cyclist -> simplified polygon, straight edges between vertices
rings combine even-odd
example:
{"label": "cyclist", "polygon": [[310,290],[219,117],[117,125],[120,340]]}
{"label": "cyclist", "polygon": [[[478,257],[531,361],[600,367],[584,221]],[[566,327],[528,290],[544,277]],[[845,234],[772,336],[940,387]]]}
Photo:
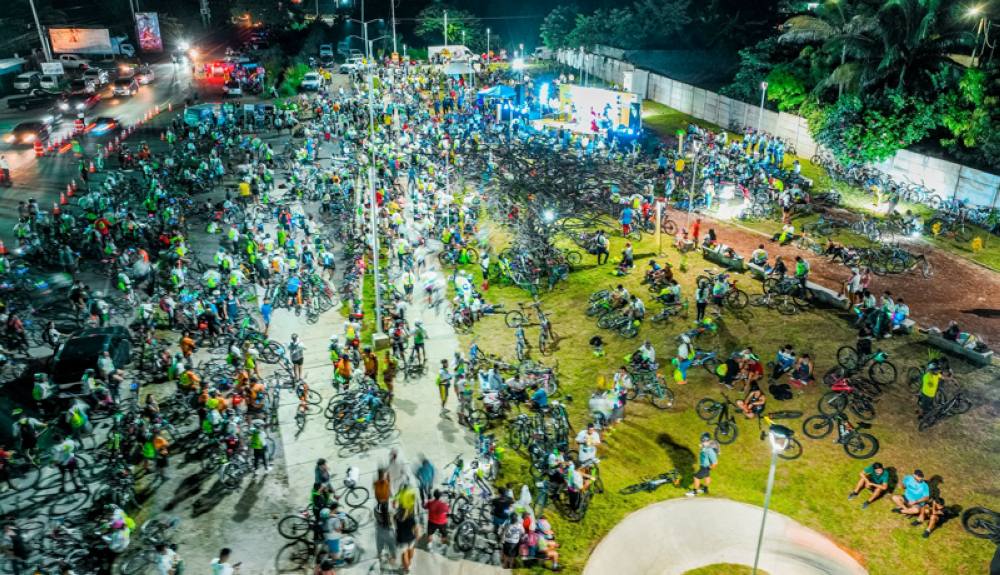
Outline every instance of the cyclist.
{"label": "cyclist", "polygon": [[449,371],[447,359],[441,359],[441,366],[437,378],[437,382],[441,399],[441,414],[442,416],[447,412],[446,405],[448,395],[448,391],[451,384],[452,377]]}
{"label": "cyclist", "polygon": [[657,369],[655,364],[656,356],[655,350],[650,341],[646,340],[643,345],[630,355],[632,365],[635,369],[644,370]]}
{"label": "cyclist", "polygon": [[918,398],[918,416],[921,418],[933,407],[942,377],[940,368],[937,363],[932,362],[928,365],[927,370],[924,374],[922,380],[921,389]]}
{"label": "cyclist", "polygon": [[630,318],[635,321],[640,321],[644,318],[645,312],[645,307],[641,299],[634,295],[631,295],[629,299],[629,307],[626,313],[627,313]]}
{"label": "cyclist", "polygon": [[803,289],[806,289],[806,284],[810,270],[810,266],[808,262],[800,256],[795,257],[796,264],[795,277]]}
{"label": "cyclist", "polygon": [[625,305],[629,301],[630,295],[627,289],[620,283],[610,295],[612,307],[616,309]]}
{"label": "cyclist", "polygon": [[264,429],[264,421],[256,418],[252,423],[249,441],[250,446],[253,451],[254,467],[255,476],[260,473],[258,465],[263,463],[265,475],[273,469],[266,455],[266,445],[267,435]]}
{"label": "cyclist", "polygon": [[288,297],[287,298],[287,307],[292,308],[294,299],[298,305],[299,290],[301,286],[301,281],[297,274],[292,274],[287,281],[286,288]]}
{"label": "cyclist", "polygon": [[423,364],[426,360],[425,344],[426,332],[423,327],[422,320],[417,319],[414,324],[414,329],[412,333],[413,337],[414,351],[417,355],[418,363]]}

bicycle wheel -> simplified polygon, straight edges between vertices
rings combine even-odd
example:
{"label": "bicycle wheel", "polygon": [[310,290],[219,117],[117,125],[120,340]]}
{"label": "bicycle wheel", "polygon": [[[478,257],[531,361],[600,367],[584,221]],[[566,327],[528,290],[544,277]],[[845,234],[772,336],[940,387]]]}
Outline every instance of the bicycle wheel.
{"label": "bicycle wheel", "polygon": [[474,409],[468,417],[471,426],[475,429],[486,429],[489,422],[488,414],[482,409]]}
{"label": "bicycle wheel", "polygon": [[940,408],[935,407],[920,418],[918,425],[918,431],[924,431],[930,428],[937,423],[941,415]]}
{"label": "bicycle wheel", "polygon": [[934,266],[930,261],[925,258],[921,263],[921,270],[923,275],[926,279],[930,279],[934,274]]}
{"label": "bicycle wheel", "polygon": [[907,373],[907,384],[910,392],[916,394],[920,392],[922,388],[924,371],[920,368],[916,367],[910,367]]}
{"label": "bicycle wheel", "polygon": [[719,423],[715,430],[714,435],[717,442],[723,445],[727,445],[732,443],[737,439],[738,433],[738,429],[734,422],[727,420],[719,422]]}
{"label": "bicycle wheel", "polygon": [[949,410],[952,415],[958,415],[966,413],[974,406],[971,400],[963,395],[957,399]]}
{"label": "bicycle wheel", "polygon": [[962,515],[962,526],[967,532],[977,538],[994,540],[1000,532],[1000,515],[989,509],[978,507],[974,507],[966,510]]}
{"label": "bicycle wheel", "polygon": [[880,385],[889,385],[895,383],[897,376],[897,369],[890,361],[874,362],[869,368],[868,373],[871,380]]}
{"label": "bicycle wheel", "polygon": [[955,232],[958,237],[962,242],[967,243],[971,242],[975,236],[974,231],[970,225],[968,225],[963,222],[956,227]]}
{"label": "bicycle wheel", "polygon": [[851,457],[857,459],[866,459],[874,456],[877,452],[879,448],[878,440],[869,434],[861,433],[853,433],[845,439],[843,444],[845,451]]}
{"label": "bicycle wheel", "polygon": [[152,549],[137,550],[126,559],[122,564],[120,570],[123,575],[137,575],[144,572],[153,565],[156,559],[156,552]]}
{"label": "bicycle wheel", "polygon": [[791,296],[793,304],[800,308],[811,308],[813,300],[810,289],[799,286],[792,291]]}
{"label": "bicycle wheel", "polygon": [[855,348],[850,346],[844,346],[837,350],[837,358],[838,364],[848,370],[855,370],[858,366],[858,354]]}
{"label": "bicycle wheel", "polygon": [[803,449],[801,443],[793,437],[789,437],[785,449],[778,453],[778,457],[788,460],[793,460],[798,458],[802,455]]}
{"label": "bicycle wheel", "polygon": [[649,395],[650,401],[655,408],[662,410],[668,409],[674,404],[674,394],[670,389],[658,383],[654,383],[647,388],[647,392]]}
{"label": "bicycle wheel", "polygon": [[677,232],[677,228],[674,222],[670,220],[665,219],[661,221],[661,230],[664,234],[673,235]]}
{"label": "bicycle wheel", "polygon": [[525,318],[522,312],[518,311],[510,311],[505,316],[505,322],[507,326],[511,328],[515,328],[520,326],[525,322]]}
{"label": "bicycle wheel", "polygon": [[737,310],[743,309],[748,305],[749,299],[745,291],[735,289],[728,292],[725,297],[726,304],[730,307]]}
{"label": "bicycle wheel", "polygon": [[826,437],[834,430],[834,423],[831,417],[823,415],[815,415],[806,419],[803,423],[803,433],[807,436],[813,439],[821,439]]}
{"label": "bicycle wheel", "polygon": [[751,294],[749,297],[749,304],[756,307],[761,307],[769,305],[770,300],[767,298],[767,294]]}
{"label": "bicycle wheel", "polygon": [[848,404],[852,412],[858,417],[863,420],[870,421],[874,419],[876,415],[874,408],[870,401],[864,397],[852,396]]}
{"label": "bicycle wheel", "polygon": [[521,447],[521,435],[520,428],[516,426],[512,426],[508,428],[507,441],[508,444],[512,449],[517,450]]}
{"label": "bicycle wheel", "polygon": [[469,264],[476,264],[479,260],[479,254],[477,250],[473,248],[467,248],[466,252],[466,256]]}
{"label": "bicycle wheel", "polygon": [[786,295],[778,295],[774,297],[774,305],[781,315],[793,315],[797,313],[799,308],[796,301],[793,301],[793,297]]}
{"label": "bicycle wheel", "polygon": [[639,327],[634,320],[630,320],[627,324],[621,327],[618,332],[621,337],[625,339],[630,339],[635,337],[638,333]]}
{"label": "bicycle wheel", "polygon": [[649,483],[643,483],[641,484],[636,484],[625,487],[618,492],[623,495],[630,495],[650,490]]}
{"label": "bicycle wheel", "polygon": [[830,391],[822,396],[818,403],[818,409],[822,415],[835,415],[841,413],[847,406],[847,399],[844,393],[834,391]]}
{"label": "bicycle wheel", "polygon": [[723,405],[711,398],[705,398],[698,402],[696,406],[696,414],[702,419],[706,421],[712,420],[718,413],[722,406]]}
{"label": "bicycle wheel", "polygon": [[359,521],[354,517],[347,513],[343,513],[341,517],[342,524],[342,528],[343,532],[348,534],[356,532],[359,528]]}
{"label": "bicycle wheel", "polygon": [[235,489],[239,487],[247,470],[240,465],[230,464],[223,474],[222,482],[225,487],[229,489]]}
{"label": "bicycle wheel", "polygon": [[713,375],[717,375],[717,369],[721,364],[721,360],[716,357],[713,357],[708,359],[702,364],[706,371]]}
{"label": "bicycle wheel", "polygon": [[896,274],[901,273],[906,270],[906,264],[902,258],[896,257],[891,257],[886,264],[886,268],[888,272],[892,274]]}
{"label": "bicycle wheel", "polygon": [[456,543],[456,547],[463,552],[467,552],[471,550],[475,547],[475,542],[478,530],[474,522],[470,520],[466,520],[459,525],[455,535]]}
{"label": "bicycle wheel", "polygon": [[302,515],[290,515],[285,517],[279,522],[278,529],[280,535],[287,539],[302,539],[313,531],[312,523],[308,518]]}
{"label": "bicycle wheel", "polygon": [[370,497],[370,493],[368,489],[361,486],[355,486],[349,489],[345,495],[344,499],[346,504],[350,507],[355,508],[362,507],[367,502]]}

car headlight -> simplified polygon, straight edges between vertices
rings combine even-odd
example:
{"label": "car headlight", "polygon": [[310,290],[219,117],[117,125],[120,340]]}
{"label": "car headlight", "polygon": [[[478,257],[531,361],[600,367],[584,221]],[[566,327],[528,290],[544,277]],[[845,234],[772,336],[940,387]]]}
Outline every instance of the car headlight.
{"label": "car headlight", "polygon": [[60,109],[64,110],[68,110],[69,109],[69,105],[65,103],[61,103],[60,105]]}
{"label": "car headlight", "polygon": [[13,143],[16,141],[16,137],[14,135],[10,135],[4,140],[8,143]]}
{"label": "car headlight", "polygon": [[35,135],[31,134],[29,134],[24,138],[24,142],[31,142],[35,139]]}
{"label": "car headlight", "polygon": [[81,103],[79,104],[77,104],[76,107],[78,109],[83,109],[85,105],[86,104]]}

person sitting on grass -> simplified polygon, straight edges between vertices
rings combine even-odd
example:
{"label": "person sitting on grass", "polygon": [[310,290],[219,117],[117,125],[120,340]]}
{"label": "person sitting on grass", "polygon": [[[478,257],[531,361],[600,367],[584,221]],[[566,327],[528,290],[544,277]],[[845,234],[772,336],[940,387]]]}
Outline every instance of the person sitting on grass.
{"label": "person sitting on grass", "polygon": [[872,490],[872,495],[862,505],[862,510],[867,509],[870,504],[887,492],[889,476],[881,463],[876,462],[859,473],[860,478],[855,488],[848,496],[848,500],[852,500],[859,495],[861,491],[868,489]]}
{"label": "person sitting on grass", "polygon": [[740,373],[740,367],[737,360],[730,358],[716,368],[716,374],[719,379],[719,383],[726,386],[729,389],[733,389],[733,383],[738,377]]}
{"label": "person sitting on grass", "polygon": [[773,368],[771,379],[772,383],[779,378],[785,373],[791,371],[796,361],[796,356],[792,344],[786,344],[777,354],[775,362],[770,364]]}
{"label": "person sitting on grass", "polygon": [[766,401],[766,397],[760,389],[758,383],[755,381],[750,384],[750,392],[745,398],[736,402],[737,406],[742,410],[746,418],[751,419],[756,417],[758,413],[763,411]]}
{"label": "person sitting on grass", "polygon": [[767,263],[768,255],[765,249],[763,244],[760,244],[757,249],[752,252],[751,256],[750,263],[761,267],[765,267]]}
{"label": "person sitting on grass", "polygon": [[650,283],[654,283],[654,284],[663,279],[670,280],[673,276],[669,262],[665,268],[660,266],[655,260],[650,260],[648,263],[649,268],[646,272],[645,279]]}
{"label": "person sitting on grass", "polygon": [[924,480],[924,473],[918,468],[912,476],[907,476],[898,485],[898,489],[904,489],[904,494],[894,494],[892,497],[893,502],[898,506],[891,510],[894,513],[917,516],[928,501],[930,492],[929,487]]}
{"label": "person sitting on grass", "polygon": [[763,367],[756,355],[751,352],[742,360],[742,372],[741,374],[744,379],[744,384],[741,392],[746,393],[749,387],[763,378]]}
{"label": "person sitting on grass", "polygon": [[911,526],[917,526],[923,523],[927,524],[923,536],[924,539],[929,538],[930,534],[939,524],[943,517],[944,513],[945,500],[939,496],[930,500],[920,511],[916,520],[911,522]]}
{"label": "person sitting on grass", "polygon": [[796,387],[802,388],[815,380],[813,373],[813,365],[809,354],[804,354],[797,361],[789,377],[789,382]]}
{"label": "person sitting on grass", "polygon": [[765,270],[769,278],[773,277],[779,279],[784,277],[787,273],[787,267],[783,260],[784,259],[780,255],[776,257],[775,265]]}
{"label": "person sitting on grass", "polygon": [[781,232],[774,234],[770,240],[772,243],[777,241],[781,245],[786,245],[790,244],[794,236],[794,225],[790,223],[786,223],[782,228]]}

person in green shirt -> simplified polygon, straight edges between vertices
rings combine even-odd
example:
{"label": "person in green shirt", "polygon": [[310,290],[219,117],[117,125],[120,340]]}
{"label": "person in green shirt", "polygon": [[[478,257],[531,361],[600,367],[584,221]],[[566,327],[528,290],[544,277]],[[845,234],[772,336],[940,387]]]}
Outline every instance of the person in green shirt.
{"label": "person in green shirt", "polygon": [[860,478],[855,488],[848,496],[848,500],[852,500],[859,495],[860,492],[866,489],[871,489],[872,495],[862,505],[862,509],[867,509],[870,504],[887,492],[889,477],[888,473],[880,462],[876,462],[859,473]]}
{"label": "person in green shirt", "polygon": [[942,378],[939,366],[935,362],[928,365],[927,372],[923,375],[922,386],[918,397],[919,417],[921,417],[933,407],[940,382]]}

